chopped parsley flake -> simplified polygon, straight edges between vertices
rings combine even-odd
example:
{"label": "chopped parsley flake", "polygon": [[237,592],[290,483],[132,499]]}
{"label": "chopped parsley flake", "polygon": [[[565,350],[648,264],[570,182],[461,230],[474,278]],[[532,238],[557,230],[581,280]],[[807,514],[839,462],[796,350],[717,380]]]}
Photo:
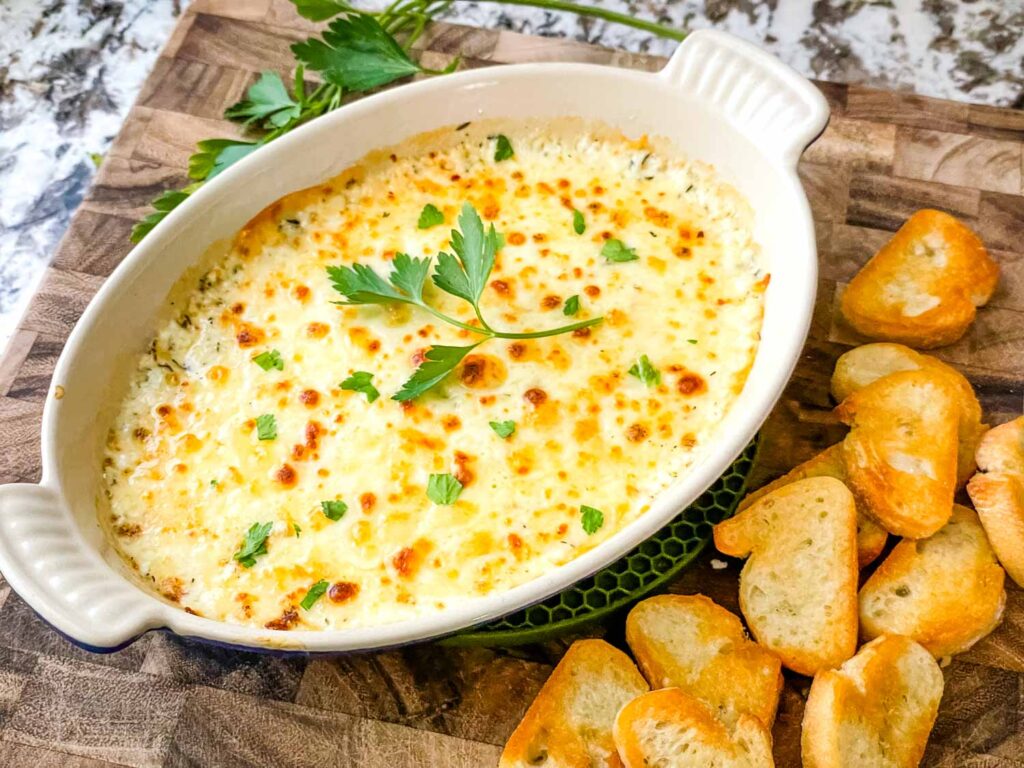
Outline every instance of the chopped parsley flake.
{"label": "chopped parsley flake", "polygon": [[503,439],[509,438],[516,431],[516,425],[514,421],[510,420],[504,421],[490,421],[489,424],[492,429],[497,435]]}
{"label": "chopped parsley flake", "polygon": [[698,340],[696,339],[687,339],[687,342],[691,344],[696,345],[698,342]]}
{"label": "chopped parsley flake", "polygon": [[417,226],[421,230],[430,228],[444,223],[444,216],[442,212],[432,204],[428,203],[423,209],[419,217]]}
{"label": "chopped parsley flake", "polygon": [[296,538],[299,538],[301,534],[301,527],[297,524],[293,524],[293,530]]}
{"label": "chopped parsley flake", "polygon": [[661,384],[661,375],[659,370],[655,368],[649,359],[646,355],[641,355],[636,362],[628,371],[629,374],[639,379],[647,386],[656,386]]}
{"label": "chopped parsley flake", "polygon": [[494,160],[498,162],[514,157],[514,151],[508,138],[503,134],[499,134],[494,137],[496,140]]}
{"label": "chopped parsley flake", "polygon": [[372,403],[378,398],[380,393],[372,384],[373,374],[365,371],[356,371],[340,384],[341,389],[363,393],[366,397],[368,402]]}
{"label": "chopped parsley flake", "polygon": [[633,261],[639,258],[636,254],[634,249],[628,247],[620,240],[613,238],[606,241],[601,251],[601,255],[609,262],[613,262],[617,263]]}
{"label": "chopped parsley flake", "polygon": [[300,604],[304,610],[309,611],[315,604],[327,591],[329,584],[326,580],[320,580],[310,587],[310,588]]}
{"label": "chopped parsley flake", "polygon": [[573,230],[578,235],[584,234],[586,227],[585,219],[581,211],[573,208]]}
{"label": "chopped parsley flake", "polygon": [[589,535],[593,534],[603,526],[604,522],[604,516],[602,511],[586,505],[581,505],[580,509],[581,513],[581,524],[584,531]]}
{"label": "chopped parsley flake", "polygon": [[336,500],[328,500],[326,501],[321,501],[321,508],[324,515],[331,521],[338,521],[344,516],[348,509],[347,505],[344,501]]}
{"label": "chopped parsley flake", "polygon": [[434,503],[440,505],[452,505],[458,499],[464,487],[460,481],[451,474],[431,474],[428,481],[427,490],[427,496]]}
{"label": "chopped parsley flake", "polygon": [[580,300],[578,295],[574,295],[565,300],[563,310],[563,314],[567,316],[573,316],[578,313],[580,306]]}
{"label": "chopped parsley flake", "polygon": [[246,532],[242,545],[233,556],[244,568],[252,568],[256,562],[256,558],[268,554],[266,542],[273,528],[273,522],[268,522],[263,524],[255,523]]}
{"label": "chopped parsley flake", "polygon": [[262,368],[265,372],[274,369],[282,372],[284,368],[284,362],[279,351],[275,349],[269,351],[265,351],[252,358],[252,361]]}
{"label": "chopped parsley flake", "polygon": [[267,440],[274,440],[277,436],[277,425],[275,416],[272,414],[264,414],[257,417],[256,423],[258,439],[262,441]]}

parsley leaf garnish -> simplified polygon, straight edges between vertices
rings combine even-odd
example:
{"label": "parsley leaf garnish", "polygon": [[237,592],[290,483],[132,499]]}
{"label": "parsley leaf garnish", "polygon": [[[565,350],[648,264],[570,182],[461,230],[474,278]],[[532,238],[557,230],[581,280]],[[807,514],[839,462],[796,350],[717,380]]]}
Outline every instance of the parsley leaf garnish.
{"label": "parsley leaf garnish", "polygon": [[516,425],[514,421],[510,420],[504,421],[490,421],[489,424],[492,429],[497,435],[503,439],[509,438],[516,431]]}
{"label": "parsley leaf garnish", "polygon": [[257,417],[256,423],[258,439],[262,441],[267,440],[274,440],[277,436],[277,428],[276,419],[273,414],[264,414]]}
{"label": "parsley leaf garnish", "polygon": [[418,220],[418,229],[427,229],[444,223],[444,215],[437,207],[432,204],[428,203],[423,209]]}
{"label": "parsley leaf garnish", "polygon": [[514,157],[514,151],[508,138],[503,134],[498,134],[494,137],[496,140],[494,159],[497,163]]}
{"label": "parsley leaf garnish", "polygon": [[586,227],[585,219],[581,211],[573,208],[573,226],[574,232],[578,235],[584,234]]}
{"label": "parsley leaf garnish", "polygon": [[425,352],[424,360],[409,379],[405,382],[399,391],[391,399],[401,402],[413,399],[440,383],[462,360],[462,359],[480,343],[463,347],[435,345]]}
{"label": "parsley leaf garnish", "polygon": [[300,603],[301,607],[308,612],[315,604],[327,591],[329,584],[326,580],[320,580],[311,586],[306,595]]}
{"label": "parsley leaf garnish", "polygon": [[638,260],[635,250],[624,245],[623,241],[613,238],[606,241],[601,251],[601,255],[609,262],[614,262],[618,263]]}
{"label": "parsley leaf garnish", "polygon": [[245,98],[228,108],[224,113],[226,118],[248,124],[255,122],[274,128],[282,127],[299,116],[301,112],[301,104],[292,99],[278,73],[271,71],[264,71],[257,82],[248,88]]}
{"label": "parsley leaf garnish", "polygon": [[152,201],[153,212],[149,214],[133,226],[130,238],[133,243],[138,243],[172,211],[188,198],[190,194],[196,190],[201,183],[197,182],[182,189],[165,191]]}
{"label": "parsley leaf garnish", "polygon": [[563,310],[563,314],[567,316],[573,316],[578,313],[580,306],[580,300],[578,295],[574,295],[565,300]]}
{"label": "parsley leaf garnish", "polygon": [[322,21],[337,15],[347,9],[347,4],[333,0],[292,0],[297,12],[304,18],[314,21]]}
{"label": "parsley leaf garnish", "polygon": [[466,301],[472,305],[478,324],[472,325],[445,314],[427,303],[423,295],[423,285],[430,268],[431,260],[398,252],[392,262],[392,270],[386,279],[370,267],[362,264],[326,267],[333,288],[346,299],[335,304],[348,305],[405,303],[417,306],[456,327],[484,337],[479,343],[463,347],[436,345],[427,352],[424,361],[393,399],[400,401],[413,399],[437,384],[452,371],[471,349],[489,338],[530,339],[558,335],[594,325],[603,320],[599,317],[548,330],[520,333],[496,330],[487,323],[480,309],[479,302],[495,263],[496,255],[504,243],[504,237],[491,225],[486,230],[479,215],[472,205],[465,203],[458,218],[459,229],[452,230],[450,238],[451,253],[439,252],[432,277],[433,283],[441,290]]}
{"label": "parsley leaf garnish", "polygon": [[340,383],[340,388],[343,390],[359,392],[365,394],[368,403],[372,403],[379,397],[380,393],[372,384],[373,374],[365,371],[357,371]]}
{"label": "parsley leaf garnish", "polygon": [[200,181],[212,179],[227,168],[256,150],[261,144],[257,142],[250,142],[226,139],[211,139],[198,142],[197,147],[200,151],[190,156],[188,174],[190,178]]}
{"label": "parsley leaf garnish", "polygon": [[337,521],[341,519],[347,511],[348,507],[344,501],[336,500],[321,501],[321,508],[324,515],[331,521]]}
{"label": "parsley leaf garnish", "polygon": [[326,81],[348,90],[362,91],[378,87],[421,71],[420,66],[411,60],[405,51],[374,17],[359,13],[349,13],[331,22],[321,39],[313,38],[292,45],[291,49],[298,60],[314,71],[320,72]]}
{"label": "parsley leaf garnish", "polygon": [[434,503],[440,505],[452,505],[458,499],[464,487],[462,483],[451,474],[431,474],[428,481],[427,490],[427,496]]}
{"label": "parsley leaf garnish", "polygon": [[581,513],[581,524],[584,531],[589,535],[593,534],[603,526],[604,522],[604,516],[602,511],[586,505],[581,505],[580,509]]}
{"label": "parsley leaf garnish", "polygon": [[646,354],[639,356],[637,361],[628,371],[629,374],[639,379],[647,386],[657,386],[661,384],[661,374],[659,370],[653,366]]}
{"label": "parsley leaf garnish", "polygon": [[257,558],[268,553],[266,542],[273,528],[273,522],[268,522],[263,524],[255,523],[247,530],[241,547],[234,553],[233,558],[246,568],[254,567]]}
{"label": "parsley leaf garnish", "polygon": [[252,361],[265,371],[269,371],[275,369],[282,372],[284,368],[284,362],[279,351],[275,349],[269,351],[265,351],[252,358]]}

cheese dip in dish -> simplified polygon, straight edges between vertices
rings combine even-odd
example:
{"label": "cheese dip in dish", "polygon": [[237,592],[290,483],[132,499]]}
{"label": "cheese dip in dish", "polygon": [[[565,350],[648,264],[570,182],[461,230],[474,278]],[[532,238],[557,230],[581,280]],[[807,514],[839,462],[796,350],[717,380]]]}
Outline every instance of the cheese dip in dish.
{"label": "cheese dip in dish", "polygon": [[378,625],[436,612],[462,599],[508,590],[583,554],[629,524],[698,459],[743,386],[758,345],[768,275],[753,237],[753,214],[745,200],[708,166],[688,160],[661,140],[631,139],[601,124],[563,118],[556,121],[489,121],[435,131],[370,155],[334,180],[285,197],[256,216],[231,242],[219,244],[167,299],[166,320],[139,364],[111,429],[104,461],[103,524],[125,560],[152,589],[194,614],[244,625],[313,630]]}

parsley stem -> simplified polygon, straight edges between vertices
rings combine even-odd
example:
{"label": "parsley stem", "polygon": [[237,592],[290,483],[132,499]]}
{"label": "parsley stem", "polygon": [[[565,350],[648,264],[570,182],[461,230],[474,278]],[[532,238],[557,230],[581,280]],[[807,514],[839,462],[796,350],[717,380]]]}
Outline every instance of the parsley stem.
{"label": "parsley stem", "polygon": [[637,18],[632,16],[595,6],[579,4],[562,0],[477,0],[481,2],[494,2],[502,4],[515,5],[570,12],[582,16],[588,16],[602,19],[610,22],[632,27],[662,37],[682,41],[687,35],[686,31],[676,29],[659,23]]}
{"label": "parsley stem", "polygon": [[491,329],[479,327],[464,323],[437,310],[425,303],[415,304],[436,317],[456,327],[489,337],[495,335]]}
{"label": "parsley stem", "polygon": [[492,331],[493,338],[514,339],[531,339],[542,338],[567,333],[579,329],[593,326],[603,321],[603,317],[598,317],[553,329],[542,331],[523,333],[515,333],[499,331]]}

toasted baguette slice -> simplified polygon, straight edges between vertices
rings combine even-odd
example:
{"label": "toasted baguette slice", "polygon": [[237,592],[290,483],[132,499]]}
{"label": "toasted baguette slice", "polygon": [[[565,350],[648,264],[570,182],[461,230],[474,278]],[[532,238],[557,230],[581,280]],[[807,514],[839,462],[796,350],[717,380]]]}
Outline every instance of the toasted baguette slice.
{"label": "toasted baguette slice", "polygon": [[930,370],[947,377],[957,390],[959,406],[957,478],[959,487],[963,486],[975,471],[975,453],[982,436],[988,428],[982,421],[982,410],[971,384],[959,371],[931,356],[920,353],[901,344],[875,343],[861,346],[848,351],[837,360],[831,382],[831,392],[838,402],[845,400],[848,396],[879,379],[892,373],[911,370]]}
{"label": "toasted baguette slice", "polygon": [[[847,478],[842,443],[838,443],[799,465],[786,474],[747,495],[739,504],[738,511],[742,511],[767,494],[796,481],[810,477],[833,477],[845,483]],[[858,564],[862,568],[874,561],[882,552],[887,542],[888,532],[858,507],[857,522],[857,536]]]}
{"label": "toasted baguette slice", "polygon": [[998,559],[1012,579],[1020,586],[1024,587],[1024,416],[994,428],[984,436],[977,452],[977,461],[982,474],[975,475],[968,484],[968,491]]}
{"label": "toasted baguette slice", "polygon": [[615,720],[614,731],[615,742],[625,768],[773,768],[770,732],[758,718],[742,714],[731,728],[716,719],[707,704],[678,688],[665,688],[641,695],[624,706]]}
{"label": "toasted baguette slice", "polygon": [[884,634],[904,635],[918,642],[938,658],[965,651],[995,628],[1001,620],[1006,600],[1003,569],[999,566],[976,514],[969,509],[956,504],[950,521],[932,537],[924,540],[904,540],[897,545],[863,586],[860,593],[860,623],[862,637],[869,640]]}
{"label": "toasted baguette slice", "polygon": [[804,712],[801,743],[803,768],[917,768],[921,759],[939,707],[944,681],[938,663],[922,646],[905,637],[883,636],[867,644],[838,670],[822,671],[813,681]]}
{"label": "toasted baguette slice", "polygon": [[852,428],[843,444],[848,483],[864,510],[889,532],[911,538],[926,538],[941,528],[950,518],[956,485],[957,439],[959,408],[956,391],[946,377],[926,370],[895,373],[878,380],[848,397],[837,408],[837,415]]}
{"label": "toasted baguette slice", "polygon": [[740,575],[740,607],[756,640],[779,656],[786,667],[805,675],[836,666],[852,656],[857,646],[857,583],[856,510],[853,495],[842,482],[828,476],[803,479],[770,493],[739,514],[713,528],[715,546],[726,555],[749,558]]}
{"label": "toasted baguette slice", "polygon": [[504,748],[499,764],[500,768],[533,768],[541,764],[547,768],[590,768],[595,765],[621,768],[612,735],[615,716],[623,705],[648,690],[648,686],[628,656],[602,640],[584,640],[573,643],[544,685]]}
{"label": "toasted baguette slice", "polygon": [[641,670],[652,688],[678,687],[707,703],[717,718],[730,725],[743,713],[757,718],[769,729],[773,723],[783,682],[780,659],[748,639],[738,617],[704,596],[659,595],[640,602],[629,613],[626,623],[626,639]]}
{"label": "toasted baguette slice", "polygon": [[963,335],[975,316],[977,307],[986,303],[994,291],[998,280],[999,269],[975,233],[949,214],[932,210],[921,210],[911,216],[894,236],[864,266],[848,285],[841,299],[841,312],[853,328],[869,338],[898,342],[921,348],[930,348],[953,343]]}

